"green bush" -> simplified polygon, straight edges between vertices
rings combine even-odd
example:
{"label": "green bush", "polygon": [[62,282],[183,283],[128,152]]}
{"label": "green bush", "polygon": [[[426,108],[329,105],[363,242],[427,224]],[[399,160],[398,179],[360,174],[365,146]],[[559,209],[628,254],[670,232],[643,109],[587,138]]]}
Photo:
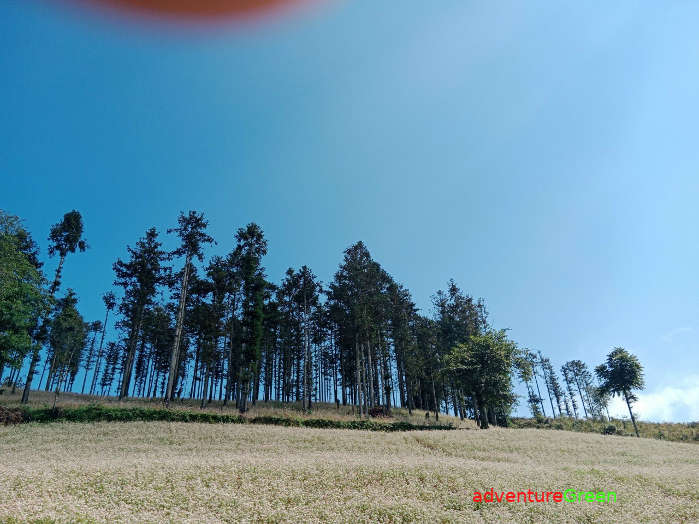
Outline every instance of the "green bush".
{"label": "green bush", "polygon": [[616,434],[617,430],[616,426],[612,424],[609,425],[608,425],[603,429],[602,433],[606,435],[611,435]]}

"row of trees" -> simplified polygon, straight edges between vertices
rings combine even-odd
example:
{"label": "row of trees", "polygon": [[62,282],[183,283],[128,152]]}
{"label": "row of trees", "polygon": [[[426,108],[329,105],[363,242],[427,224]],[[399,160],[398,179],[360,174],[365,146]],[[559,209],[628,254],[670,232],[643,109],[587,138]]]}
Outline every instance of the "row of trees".
{"label": "row of trees", "polygon": [[[208,222],[200,212],[180,213],[176,227],[167,231],[178,238],[178,248],[166,252],[156,229],[151,228],[112,265],[120,299],[111,290],[104,294],[105,319],[86,322],[77,310],[77,298],[71,289],[56,299],[66,255],[87,250],[80,213],[72,210],[50,230],[49,256],[59,255],[59,262],[50,286],[43,276],[37,246],[18,218],[2,212],[2,283],[0,336],[0,378],[6,365],[10,370],[9,382],[17,384],[24,361],[30,359],[22,400],[26,402],[44,353],[44,364],[37,384],[49,391],[73,390],[80,368],[84,371],[79,391],[103,396],[115,390],[120,399],[131,396],[163,399],[166,404],[184,397],[200,399],[202,407],[216,399],[245,411],[258,401],[298,402],[307,411],[318,401],[353,406],[361,417],[391,410],[393,406],[449,413],[476,419],[481,427],[504,423],[517,400],[513,389],[515,376],[525,382],[533,415],[546,415],[540,379],[549,398],[552,416],[579,416],[577,394],[585,416],[602,416],[611,390],[594,384],[591,374],[580,360],[568,362],[562,367],[563,388],[548,358],[521,348],[489,323],[485,304],[463,292],[454,281],[435,293],[431,315],[421,314],[408,291],[375,261],[362,241],[348,247],[333,280],[325,286],[307,266],[288,269],[280,283],[268,281],[263,263],[268,248],[262,229],[252,222],[234,233],[226,256],[213,256],[204,264],[204,248],[216,242],[207,233]],[[117,312],[117,340],[104,342],[112,312]]]}

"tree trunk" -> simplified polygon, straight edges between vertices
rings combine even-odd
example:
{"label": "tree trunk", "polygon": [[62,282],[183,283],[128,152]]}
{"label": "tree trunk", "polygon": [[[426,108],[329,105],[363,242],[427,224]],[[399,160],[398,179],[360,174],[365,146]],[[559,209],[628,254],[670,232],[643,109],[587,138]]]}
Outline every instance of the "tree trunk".
{"label": "tree trunk", "polygon": [[[549,382],[550,380],[547,373],[545,372],[544,371],[544,376],[545,384],[549,398],[552,410],[553,416],[553,418],[556,418],[556,412],[554,408],[554,404],[552,398],[551,391],[549,387]],[[559,407],[559,412],[560,410],[560,405]]]}
{"label": "tree trunk", "polygon": [[204,375],[204,381],[203,392],[201,400],[200,409],[204,409],[206,405],[206,401],[208,392],[209,376],[210,375],[209,370],[209,366],[202,363],[202,367]]}
{"label": "tree trunk", "polygon": [[29,393],[32,385],[33,377],[36,372],[36,366],[40,359],[40,348],[36,347],[33,351],[29,369],[23,392],[21,403],[25,405],[28,401]]}
{"label": "tree trunk", "polygon": [[360,417],[363,416],[363,409],[361,399],[361,375],[359,345],[355,338],[355,370],[356,378],[355,382],[356,390],[356,397],[355,401],[358,407],[359,411]]}
{"label": "tree trunk", "polygon": [[94,352],[94,347],[96,336],[96,332],[93,336],[87,361],[86,360],[86,367],[85,371],[81,390],[81,394],[84,394],[88,371],[88,368],[87,363],[91,363],[93,354]]}
{"label": "tree trunk", "polygon": [[130,335],[128,345],[128,352],[122,373],[122,380],[119,395],[119,401],[128,396],[129,384],[130,386],[136,348],[143,318],[143,307],[141,306],[138,312],[138,319]]}
{"label": "tree trunk", "polygon": [[177,379],[180,347],[183,327],[184,315],[186,307],[187,287],[188,282],[191,258],[191,254],[189,252],[186,257],[181,286],[180,298],[177,319],[175,335],[171,356],[170,363],[167,389],[165,399],[166,406],[168,406],[172,398],[175,383]]}
{"label": "tree trunk", "polygon": [[487,415],[487,408],[483,402],[481,395],[474,394],[473,397],[476,414],[477,419],[480,420],[480,429],[488,429],[489,425]]}
{"label": "tree trunk", "polygon": [[60,278],[62,271],[62,269],[66,255],[67,254],[61,254],[58,265],[56,269],[55,276],[54,280],[50,289],[50,294],[53,298],[60,284]]}
{"label": "tree trunk", "polygon": [[585,400],[582,393],[581,387],[579,382],[578,375],[574,376],[575,382],[577,386],[579,394],[583,408],[585,415],[586,419],[588,417],[587,410],[585,404]]}
{"label": "tree trunk", "polygon": [[636,421],[630,404],[629,395],[627,391],[624,391],[624,396],[627,404],[634,428],[637,437],[641,438],[640,437]]}
{"label": "tree trunk", "polygon": [[105,317],[105,321],[103,325],[103,329],[101,334],[101,338],[94,370],[90,391],[90,395],[93,395],[96,385],[97,377],[103,354],[102,349],[110,310],[107,309]]}
{"label": "tree trunk", "polygon": [[435,420],[438,421],[439,419],[439,413],[438,402],[435,389],[434,376],[432,376],[432,393],[434,408]]}
{"label": "tree trunk", "polygon": [[309,409],[310,397],[310,391],[309,393],[310,383],[309,372],[311,367],[310,358],[310,352],[308,332],[308,316],[306,295],[304,291],[304,362],[303,385],[303,396],[302,409],[305,411]]}
{"label": "tree trunk", "polygon": [[537,388],[538,395],[540,403],[542,409],[542,413],[544,417],[546,416],[544,407],[543,398],[542,398],[538,383],[536,371],[535,370],[533,374]]}

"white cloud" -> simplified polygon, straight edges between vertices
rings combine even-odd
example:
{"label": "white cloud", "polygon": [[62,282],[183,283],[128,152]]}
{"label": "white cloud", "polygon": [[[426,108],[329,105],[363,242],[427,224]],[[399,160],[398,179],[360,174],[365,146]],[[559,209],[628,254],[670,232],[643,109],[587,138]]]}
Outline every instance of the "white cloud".
{"label": "white cloud", "polygon": [[[675,385],[659,388],[651,392],[637,392],[639,399],[633,406],[634,414],[641,420],[660,422],[682,422],[699,421],[699,375],[691,375],[681,380]],[[609,405],[609,412],[614,417],[630,417],[623,397],[614,397]]]}
{"label": "white cloud", "polygon": [[679,327],[672,330],[665,334],[660,338],[666,342],[671,342],[675,338],[682,335],[693,332],[695,330],[691,327]]}

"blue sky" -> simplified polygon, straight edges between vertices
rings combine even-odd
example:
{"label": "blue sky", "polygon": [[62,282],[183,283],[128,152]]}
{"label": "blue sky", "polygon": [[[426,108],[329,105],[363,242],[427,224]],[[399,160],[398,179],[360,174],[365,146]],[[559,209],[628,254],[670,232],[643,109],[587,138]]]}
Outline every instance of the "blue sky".
{"label": "blue sky", "polygon": [[218,245],[211,253],[230,251],[234,229],[252,220],[261,224],[269,241],[268,276],[279,281],[286,267],[307,264],[326,282],[330,280],[347,245],[362,239],[380,263],[411,290],[420,308],[429,309],[431,295],[451,278],[474,296],[486,298],[494,326],[510,328],[513,340],[550,356],[556,366],[574,357],[596,366],[613,346],[621,345],[638,355],[646,370],[647,389],[637,407],[643,419],[699,420],[699,244],[697,240],[699,181],[699,38],[696,33],[699,4],[687,2],[639,3],[584,2],[333,1],[255,23],[186,27],[80,12],[50,0],[0,2],[0,147],[1,207],[22,217],[45,251],[48,228],[73,207],[83,212],[90,251],[68,258],[63,283],[76,289],[86,318],[103,318],[99,294],[112,285],[111,263],[151,225],[163,231],[174,224],[179,210],[197,209],[206,213]]}

